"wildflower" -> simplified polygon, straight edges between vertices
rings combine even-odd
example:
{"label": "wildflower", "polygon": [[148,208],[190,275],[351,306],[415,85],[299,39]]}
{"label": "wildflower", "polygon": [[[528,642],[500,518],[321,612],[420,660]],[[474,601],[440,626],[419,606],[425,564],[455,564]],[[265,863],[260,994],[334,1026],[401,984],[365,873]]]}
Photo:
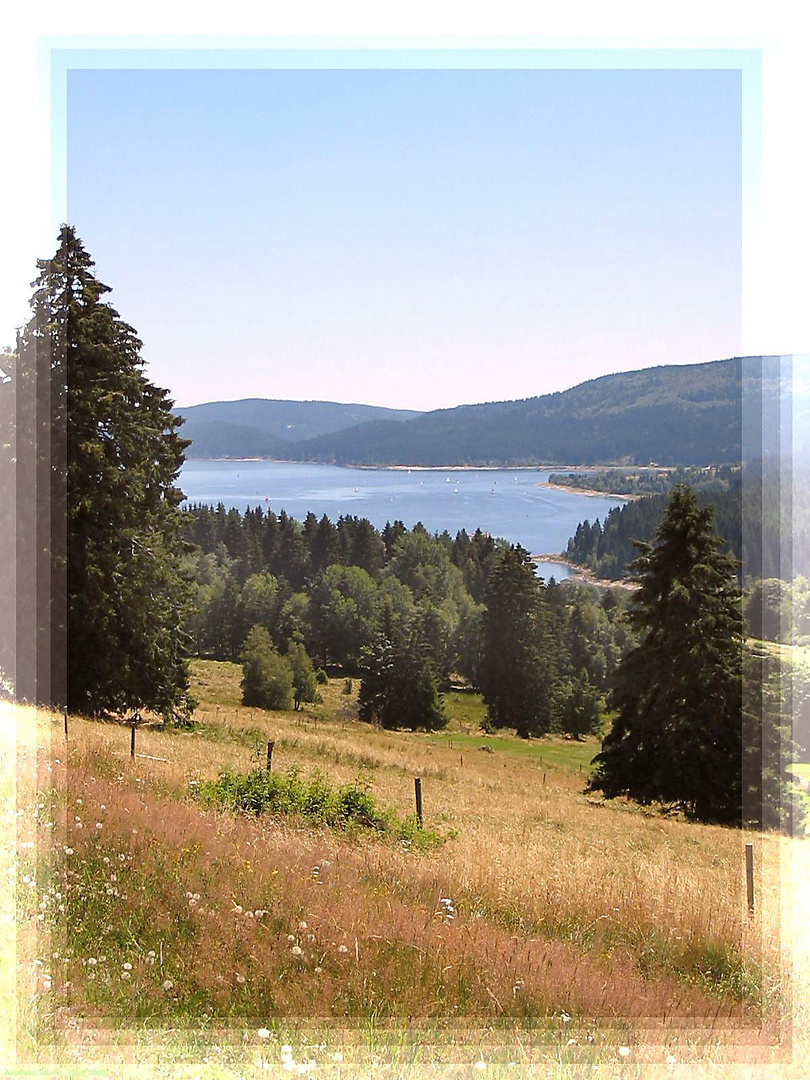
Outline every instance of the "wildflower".
{"label": "wildflower", "polygon": [[173,989],[174,985],[172,981],[167,979],[163,982],[162,987],[164,991],[168,991]]}
{"label": "wildflower", "polygon": [[95,827],[96,829],[100,829],[103,827],[101,822],[96,822]]}
{"label": "wildflower", "polygon": [[74,853],[72,848],[70,847],[65,847],[64,850],[65,854],[69,856],[73,854]]}
{"label": "wildflower", "polygon": [[337,947],[337,951],[340,953],[347,953],[348,949],[346,945],[342,944]]}
{"label": "wildflower", "polygon": [[236,977],[236,982],[241,985],[245,984],[246,980],[245,976],[241,974],[237,974]]}
{"label": "wildflower", "polygon": [[671,1067],[676,1064],[676,1059],[674,1055],[668,1054],[666,1058],[666,1064]]}
{"label": "wildflower", "polygon": [[298,929],[301,930],[306,930],[307,928],[307,923],[301,920],[298,924]]}
{"label": "wildflower", "polygon": [[87,959],[87,964],[91,966],[96,966],[97,962],[96,958],[92,957],[91,957]]}
{"label": "wildflower", "polygon": [[321,974],[323,970],[324,969],[320,966],[316,966],[313,971],[317,974]]}
{"label": "wildflower", "polygon": [[243,912],[243,908],[239,905],[234,905],[233,912],[235,914],[240,914]]}
{"label": "wildflower", "polygon": [[101,803],[100,810],[102,810],[102,811],[106,810],[106,805],[102,804]]}
{"label": "wildflower", "polygon": [[296,941],[296,937],[292,934],[288,934],[287,937],[288,942],[294,942]]}
{"label": "wildflower", "polygon": [[127,970],[123,970],[121,973],[121,978],[125,980],[127,980],[131,978],[131,972]]}
{"label": "wildflower", "polygon": [[303,950],[297,945],[292,947],[291,951],[293,955],[298,956],[303,955]]}
{"label": "wildflower", "polygon": [[131,971],[132,969],[132,964],[128,962],[125,962],[122,966],[124,970]]}
{"label": "wildflower", "polygon": [[623,1046],[618,1047],[618,1052],[621,1057],[628,1057],[630,1053],[629,1047]]}
{"label": "wildflower", "polygon": [[571,1020],[570,1015],[563,1011],[560,1015],[560,1020],[561,1018],[562,1023],[567,1023]]}
{"label": "wildflower", "polygon": [[265,1028],[259,1028],[257,1032],[257,1036],[262,1039],[266,1039],[270,1037],[270,1033],[269,1029]]}
{"label": "wildflower", "polygon": [[341,1063],[343,1060],[343,1054],[340,1052],[335,1052],[332,1056],[332,1060],[336,1063]]}
{"label": "wildflower", "polygon": [[288,1044],[284,1044],[281,1048],[280,1054],[282,1058],[292,1058],[292,1047]]}
{"label": "wildflower", "polygon": [[486,1062],[482,1059],[480,1059],[474,1063],[474,1068],[478,1070],[484,1070],[486,1067]]}

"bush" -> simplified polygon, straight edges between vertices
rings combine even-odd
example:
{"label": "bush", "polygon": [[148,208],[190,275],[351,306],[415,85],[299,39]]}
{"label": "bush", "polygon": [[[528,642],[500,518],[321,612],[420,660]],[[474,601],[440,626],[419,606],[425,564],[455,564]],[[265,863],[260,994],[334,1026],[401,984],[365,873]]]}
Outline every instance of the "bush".
{"label": "bush", "polygon": [[446,838],[430,830],[418,829],[411,819],[398,820],[393,810],[379,806],[369,789],[369,782],[361,777],[335,790],[321,773],[317,773],[309,780],[302,778],[294,767],[286,775],[259,768],[246,775],[223,770],[216,779],[200,785],[195,792],[205,805],[217,806],[230,811],[255,815],[268,814],[299,817],[311,822],[345,830],[355,828],[368,829],[399,839],[407,840],[413,847],[428,848],[438,846]]}
{"label": "bush", "polygon": [[328,676],[326,672],[323,668],[318,668],[315,672],[315,678],[318,685],[326,685],[328,682]]}
{"label": "bush", "polygon": [[266,629],[257,625],[250,630],[242,651],[243,668],[242,689],[242,703],[265,709],[284,710],[291,708],[293,701],[293,670],[288,660],[277,653]]}
{"label": "bush", "polygon": [[318,700],[317,683],[311,660],[303,644],[296,642],[291,642],[288,649],[286,658],[292,670],[293,678],[293,686],[294,706],[296,710],[304,703],[313,703]]}

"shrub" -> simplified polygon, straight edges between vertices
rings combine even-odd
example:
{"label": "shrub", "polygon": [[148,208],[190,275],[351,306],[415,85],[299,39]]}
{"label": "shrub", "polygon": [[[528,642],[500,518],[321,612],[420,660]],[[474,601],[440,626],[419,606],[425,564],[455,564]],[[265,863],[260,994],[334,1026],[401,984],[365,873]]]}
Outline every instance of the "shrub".
{"label": "shrub", "polygon": [[313,703],[318,700],[317,683],[311,660],[303,644],[298,642],[291,642],[287,652],[286,658],[292,670],[293,678],[292,682],[293,686],[294,706],[296,710],[304,703]]}
{"label": "shrub", "polygon": [[294,767],[285,775],[258,768],[246,775],[236,773],[228,769],[221,771],[217,779],[200,785],[195,792],[205,805],[217,806],[230,811],[257,815],[268,814],[298,817],[319,824],[341,829],[370,829],[397,839],[406,839],[415,848],[430,848],[441,844],[445,838],[432,830],[418,829],[411,819],[398,820],[394,811],[380,806],[371,794],[369,782],[361,776],[335,790],[321,773],[317,773],[309,780],[302,778]]}
{"label": "shrub", "polygon": [[277,653],[266,629],[257,625],[250,630],[242,651],[243,668],[242,691],[242,703],[266,709],[285,710],[293,705],[293,670],[288,660]]}

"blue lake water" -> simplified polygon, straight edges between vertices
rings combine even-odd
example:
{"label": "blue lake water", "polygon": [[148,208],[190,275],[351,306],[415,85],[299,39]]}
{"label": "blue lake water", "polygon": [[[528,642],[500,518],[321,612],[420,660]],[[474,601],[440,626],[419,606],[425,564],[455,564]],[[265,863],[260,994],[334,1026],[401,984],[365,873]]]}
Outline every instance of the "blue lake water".
{"label": "blue lake water", "polygon": [[[452,535],[463,528],[472,534],[476,528],[520,545],[533,554],[561,553],[582,519],[604,519],[609,510],[622,500],[585,496],[539,486],[548,480],[548,470],[420,470],[356,469],[328,465],[251,461],[188,461],[184,464],[179,480],[188,502],[245,509],[259,506],[303,520],[309,512],[335,520],[345,514],[367,518],[377,529],[399,518],[409,529],[419,521],[430,531],[447,531]],[[544,563],[538,570],[544,577],[567,578],[571,573],[563,563]]]}

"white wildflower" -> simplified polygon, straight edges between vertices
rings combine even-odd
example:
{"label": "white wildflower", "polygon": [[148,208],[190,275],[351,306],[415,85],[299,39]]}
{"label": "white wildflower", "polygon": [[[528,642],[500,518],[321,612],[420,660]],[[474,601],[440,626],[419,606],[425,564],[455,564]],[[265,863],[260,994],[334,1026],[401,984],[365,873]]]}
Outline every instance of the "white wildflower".
{"label": "white wildflower", "polygon": [[270,1033],[269,1029],[265,1028],[259,1028],[257,1031],[257,1036],[262,1039],[267,1039],[270,1037]]}

